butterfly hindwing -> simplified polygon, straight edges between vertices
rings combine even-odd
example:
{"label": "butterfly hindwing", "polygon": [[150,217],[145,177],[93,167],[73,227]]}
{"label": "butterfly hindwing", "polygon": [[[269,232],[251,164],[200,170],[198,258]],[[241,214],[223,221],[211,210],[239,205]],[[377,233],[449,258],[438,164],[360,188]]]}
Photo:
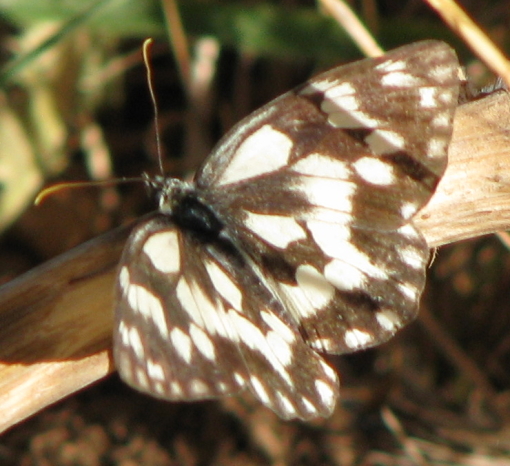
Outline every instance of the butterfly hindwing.
{"label": "butterfly hindwing", "polygon": [[[132,234],[130,245],[124,252],[120,265],[119,281],[117,287],[117,307],[114,340],[115,357],[122,377],[139,389],[167,399],[199,399],[237,392],[243,385],[242,381],[235,379],[231,370],[220,362],[240,366],[242,362],[232,341],[225,338],[226,332],[219,306],[210,296],[200,257],[192,245],[187,244],[182,232],[166,217],[158,214],[138,227]],[[186,299],[186,307],[180,305]]]}
{"label": "butterfly hindwing", "polygon": [[[134,231],[131,246],[122,257],[117,296],[118,308],[114,339],[115,357],[123,378],[139,389],[163,398],[175,400],[189,400],[210,398],[236,393],[248,386],[257,398],[284,418],[307,418],[330,414],[338,394],[338,382],[336,374],[303,340],[296,325],[279,302],[261,282],[253,264],[248,263],[225,239],[205,245],[188,232],[182,232],[163,215],[158,214]],[[251,293],[242,293],[249,288]]]}
{"label": "butterfly hindwing", "polygon": [[310,345],[321,351],[339,353],[372,346],[386,340],[416,315],[420,295],[423,288],[429,251],[425,241],[410,222],[411,217],[429,200],[444,170],[458,90],[458,66],[453,51],[443,43],[426,42],[396,50],[377,60],[365,60],[330,71],[278,99],[232,130],[207,162],[196,183],[205,187],[203,196],[237,233],[242,246],[258,263],[262,263],[275,291],[288,306]]}

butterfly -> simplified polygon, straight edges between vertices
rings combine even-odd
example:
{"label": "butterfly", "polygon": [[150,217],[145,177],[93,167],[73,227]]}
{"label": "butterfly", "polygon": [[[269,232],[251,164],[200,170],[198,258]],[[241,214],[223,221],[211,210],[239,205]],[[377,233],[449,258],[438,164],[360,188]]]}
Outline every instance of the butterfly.
{"label": "butterfly", "polygon": [[459,63],[453,50],[441,41],[425,41],[396,49],[379,58],[363,60],[328,70],[259,109],[230,129],[196,173],[193,183],[159,176],[147,181],[158,195],[159,209],[136,227],[127,241],[119,266],[116,293],[114,356],[121,378],[135,388],[166,400],[191,401],[234,395],[246,388],[283,419],[306,419],[331,415],[339,395],[339,377],[322,355],[348,353],[382,343],[416,316],[430,250],[411,219],[428,202],[446,167],[448,146],[459,92]]}

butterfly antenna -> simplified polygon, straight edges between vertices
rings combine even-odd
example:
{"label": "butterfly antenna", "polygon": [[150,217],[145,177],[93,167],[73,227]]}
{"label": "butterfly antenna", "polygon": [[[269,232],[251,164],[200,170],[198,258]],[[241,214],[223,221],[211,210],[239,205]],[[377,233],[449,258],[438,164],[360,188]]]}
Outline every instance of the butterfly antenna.
{"label": "butterfly antenna", "polygon": [[131,178],[125,178],[99,181],[95,180],[94,181],[74,182],[63,182],[52,185],[45,188],[39,192],[33,203],[37,206],[41,204],[43,200],[59,191],[69,189],[89,187],[106,186],[112,186],[123,183],[142,182],[147,182],[143,177],[133,177]]}
{"label": "butterfly antenna", "polygon": [[[36,206],[41,204],[43,200],[61,190],[78,188],[102,186],[110,186],[122,183],[139,182],[147,183],[149,180],[145,177],[135,177],[133,178],[124,178],[112,180],[77,182],[67,182],[57,183],[42,190],[35,198],[34,203]],[[143,56],[146,67],[148,85],[154,111],[154,121],[156,133],[156,140],[159,166],[161,174],[164,175],[163,169],[162,158],[161,142],[159,126],[159,114],[153,86],[152,71],[149,64],[149,51],[153,43],[153,39],[146,39],[143,45]]]}
{"label": "butterfly antenna", "polygon": [[159,122],[159,112],[154,90],[153,81],[152,70],[150,64],[150,60],[149,53],[154,41],[150,38],[144,41],[143,48],[143,54],[144,62],[146,67],[147,75],[147,80],[149,91],[153,106],[154,116],[154,123],[156,135],[156,143],[158,158],[159,167],[162,177],[164,174],[162,159],[162,149],[160,133]]}

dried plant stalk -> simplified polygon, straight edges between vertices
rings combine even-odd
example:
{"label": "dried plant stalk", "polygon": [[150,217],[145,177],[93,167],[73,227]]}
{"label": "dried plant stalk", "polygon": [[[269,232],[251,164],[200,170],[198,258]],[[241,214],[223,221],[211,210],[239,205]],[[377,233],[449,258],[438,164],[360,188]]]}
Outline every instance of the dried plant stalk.
{"label": "dried plant stalk", "polygon": [[449,160],[446,172],[431,200],[420,212],[415,220],[431,247],[435,247],[456,241],[508,229],[510,221],[510,97],[507,92],[501,91],[476,101],[461,106],[457,111],[454,123],[454,132],[449,151]]}

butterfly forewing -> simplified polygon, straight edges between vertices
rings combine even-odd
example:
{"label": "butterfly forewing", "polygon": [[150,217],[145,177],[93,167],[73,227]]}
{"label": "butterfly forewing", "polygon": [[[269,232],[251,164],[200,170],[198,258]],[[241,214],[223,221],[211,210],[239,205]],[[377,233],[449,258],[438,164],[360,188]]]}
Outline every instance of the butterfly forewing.
{"label": "butterfly forewing", "polygon": [[[355,197],[362,208],[351,216],[354,223],[372,228],[394,227],[407,221],[427,202],[446,166],[447,147],[452,133],[452,121],[458,94],[458,63],[454,53],[446,44],[439,42],[423,42],[396,50],[378,59],[367,59],[337,68],[318,76],[299,88],[284,95],[262,108],[234,127],[219,144],[197,176],[197,185],[204,188],[210,197],[217,188],[219,196],[211,201],[220,206],[224,204],[268,211],[291,203],[290,211],[297,211],[295,198],[288,199],[290,194],[302,195],[296,204],[303,210],[316,201],[321,204],[321,194],[335,196],[338,200],[331,207],[344,213],[354,206]],[[322,178],[320,185],[309,180],[309,176]]]}
{"label": "butterfly forewing", "polygon": [[341,353],[371,346],[386,340],[416,315],[428,258],[427,244],[411,222],[413,215],[429,200],[445,168],[459,84],[457,58],[445,43],[429,41],[398,49],[379,59],[365,60],[328,71],[265,106],[234,127],[218,145],[190,185],[171,179],[154,182],[160,189],[160,213],[134,230],[121,261],[117,297],[115,355],[121,376],[135,387],[160,397],[175,400],[194,400],[232,394],[246,387],[281,417],[306,419],[331,413],[338,393],[336,374],[316,352]]}

